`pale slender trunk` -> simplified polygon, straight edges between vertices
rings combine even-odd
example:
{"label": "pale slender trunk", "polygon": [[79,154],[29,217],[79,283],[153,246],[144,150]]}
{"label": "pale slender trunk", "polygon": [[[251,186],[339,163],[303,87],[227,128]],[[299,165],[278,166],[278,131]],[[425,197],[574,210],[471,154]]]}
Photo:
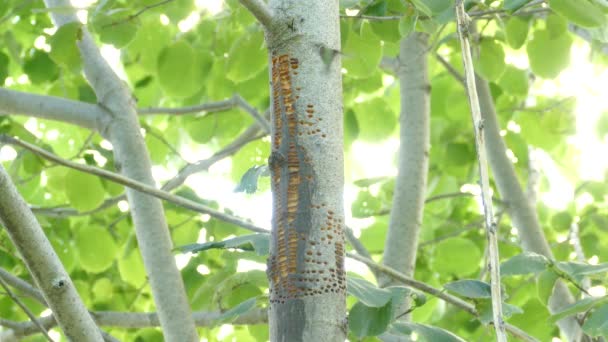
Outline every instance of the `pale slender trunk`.
{"label": "pale slender trunk", "polygon": [[[388,233],[385,246],[383,263],[399,271],[408,276],[413,276],[415,267],[417,246],[423,213],[428,168],[429,148],[429,136],[430,90],[427,62],[428,35],[421,33],[413,33],[406,39],[402,39],[399,58],[398,75],[400,81],[401,99],[400,130],[400,145],[398,163],[398,174],[396,179]],[[400,283],[388,278],[382,278],[379,285],[385,286]]]}
{"label": "pale slender trunk", "polygon": [[269,320],[271,341],[345,341],[347,331],[345,297],[344,249],[342,99],[341,95],[340,38],[338,0],[317,0],[309,1],[284,0],[272,0],[269,4],[273,22],[265,27],[270,58],[272,87],[272,153],[269,161],[272,178],[273,202],[273,230],[269,262],[270,298]]}
{"label": "pale slender trunk", "polygon": [[[488,151],[488,159],[499,191],[503,200],[507,201],[507,210],[514,225],[517,229],[523,250],[537,253],[553,259],[553,255],[546,239],[539,224],[535,209],[530,203],[523,191],[512,164],[506,155],[506,146],[501,136],[493,101],[487,81],[477,77],[477,87],[486,133],[486,147]],[[564,282],[558,281],[549,303],[551,311],[555,312],[574,301],[573,297]],[[561,331],[566,337],[568,341],[579,341],[581,334],[581,330],[574,318],[567,318],[558,322]]]}
{"label": "pale slender trunk", "polygon": [[45,301],[52,310],[55,317],[63,332],[71,341],[96,342],[104,341],[99,330],[80,298],[72,282],[31,210],[17,191],[5,170],[0,164],[0,222],[5,228],[41,292]]}
{"label": "pale slender trunk", "polygon": [[[171,251],[172,245],[161,201],[149,195],[127,188],[126,192],[140,250],[166,341],[173,342],[184,342],[197,341],[198,338],[182,279]],[[146,184],[154,186],[154,180],[152,176],[150,159],[141,133],[135,106],[129,91],[101,55],[90,34],[83,28],[82,36],[77,42],[83,62],[83,68],[86,76],[97,96],[98,102],[110,118],[109,124],[100,131],[113,145],[116,167],[126,176]],[[56,12],[50,12],[57,27],[78,20],[72,12]],[[72,6],[68,0],[45,0],[47,7],[65,8]]]}

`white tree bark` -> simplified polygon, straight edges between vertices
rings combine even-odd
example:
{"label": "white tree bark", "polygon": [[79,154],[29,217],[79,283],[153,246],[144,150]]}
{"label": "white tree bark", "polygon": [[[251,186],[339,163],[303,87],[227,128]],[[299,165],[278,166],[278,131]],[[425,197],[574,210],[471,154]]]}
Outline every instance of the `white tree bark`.
{"label": "white tree bark", "polygon": [[[197,341],[198,337],[185,292],[184,285],[171,251],[172,245],[161,202],[156,198],[131,189],[126,189],[137,238],[166,341],[184,342]],[[154,185],[150,160],[140,129],[135,106],[129,91],[101,55],[90,34],[83,28],[82,37],[77,43],[80,50],[85,74],[96,94],[100,105],[105,109],[110,119],[108,126],[100,131],[113,145],[116,165],[125,176],[149,185]],[[50,12],[57,27],[77,20],[76,16],[71,12]],[[71,6],[69,0],[45,0],[47,7],[65,8]]]}
{"label": "white tree bark", "polygon": [[[506,146],[501,136],[494,105],[487,81],[477,77],[477,87],[486,133],[486,147],[488,151],[488,158],[497,186],[502,198],[507,202],[507,210],[518,232],[523,249],[540,254],[553,259],[553,255],[546,239],[539,224],[536,212],[525,195],[519,182],[512,164],[506,154]],[[555,312],[574,301],[573,297],[566,285],[562,282],[558,281],[550,301],[551,312]],[[571,318],[562,319],[558,323],[561,331],[569,341],[579,341],[581,337],[581,330],[575,319]]]}
{"label": "white tree bark", "polygon": [[83,102],[70,100],[57,97],[40,95],[0,88],[0,113],[9,114],[20,114],[45,119],[55,120],[73,124],[85,128],[95,131],[101,130],[99,128],[105,127],[109,118],[103,110],[98,106]]}
{"label": "white tree bark", "polygon": [[260,1],[242,1],[265,26],[271,67],[272,100],[272,153],[269,160],[273,195],[273,227],[268,272],[270,284],[270,303],[269,320],[271,341],[345,341],[347,331],[345,294],[344,251],[342,97],[340,51],[339,0],[314,0],[310,1],[286,0],[271,0],[267,9]]}
{"label": "white tree bark", "polygon": [[[388,232],[385,244],[383,259],[384,264],[399,271],[408,276],[412,276],[414,272],[420,227],[422,223],[428,167],[429,151],[430,86],[428,78],[427,56],[428,44],[428,34],[416,32],[401,41],[399,58],[398,75],[400,82],[401,109],[400,120],[400,145],[398,161],[398,173],[396,180]],[[387,286],[396,282],[392,279],[384,277],[380,282],[380,286]]]}
{"label": "white tree bark", "polygon": [[43,295],[46,302],[52,310],[56,319],[64,333],[71,341],[95,342],[104,341],[98,329],[81,300],[72,282],[35,217],[23,199],[18,193],[5,169],[0,164],[0,221],[7,231],[12,241],[21,255],[29,271]]}

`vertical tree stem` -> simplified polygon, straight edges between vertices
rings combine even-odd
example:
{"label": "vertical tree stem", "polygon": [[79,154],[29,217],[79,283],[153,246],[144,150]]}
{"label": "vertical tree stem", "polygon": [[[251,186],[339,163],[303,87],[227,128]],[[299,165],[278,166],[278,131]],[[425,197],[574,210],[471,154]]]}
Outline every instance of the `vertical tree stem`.
{"label": "vertical tree stem", "polygon": [[490,192],[489,178],[485,142],[484,127],[475,81],[475,77],[469,41],[469,20],[464,8],[463,0],[456,0],[456,13],[458,32],[461,44],[462,54],[468,98],[470,104],[478,158],[482,197],[487,235],[489,259],[488,267],[490,272],[491,280],[492,308],[494,325],[498,342],[507,342],[503,318],[502,317],[502,304],[500,279],[499,256],[496,226],[494,219],[492,208],[492,200]]}

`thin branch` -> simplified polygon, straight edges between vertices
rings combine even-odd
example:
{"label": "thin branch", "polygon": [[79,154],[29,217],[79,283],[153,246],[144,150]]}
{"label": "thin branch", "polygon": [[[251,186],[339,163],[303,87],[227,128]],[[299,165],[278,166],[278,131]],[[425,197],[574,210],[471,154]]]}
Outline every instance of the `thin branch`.
{"label": "thin branch", "polygon": [[435,55],[436,58],[454,78],[464,86],[466,81],[465,80],[464,76],[459,73],[451,64],[440,55],[437,52]]}
{"label": "thin branch", "polygon": [[30,206],[31,210],[36,214],[46,216],[55,217],[84,216],[89,216],[95,214],[104,210],[112,207],[122,200],[126,200],[126,194],[121,195],[107,199],[100,205],[96,208],[87,211],[81,212],[75,209],[66,206],[54,207],[50,208],[46,207]]}
{"label": "thin branch", "polygon": [[2,286],[6,292],[6,293],[24,312],[30,319],[39,329],[40,331],[47,340],[51,342],[54,342],[48,334],[47,330],[43,327],[34,314],[30,311],[28,307],[24,305],[21,301],[11,290],[5,281],[0,276],[0,286]]}
{"label": "thin branch", "polygon": [[352,259],[356,260],[365,264],[369,267],[377,270],[401,282],[406,285],[441,299],[475,316],[478,315],[477,311],[473,305],[457,297],[453,296],[431,286],[407,276],[390,267],[379,264],[368,258],[353,253],[347,252],[346,256]]}
{"label": "thin branch", "polygon": [[36,218],[18,192],[4,168],[0,165],[0,220],[39,288],[44,296],[49,307],[54,313],[65,335],[70,339],[75,341],[92,342],[102,341],[103,339],[96,325],[89,315],[72,282]]}
{"label": "thin branch", "polygon": [[[90,312],[97,324],[101,326],[120,328],[137,328],[156,327],[160,326],[157,312],[143,313],[120,312],[108,311]],[[38,328],[31,322],[17,322],[8,320],[0,319],[0,325],[8,328],[12,330],[0,332],[0,341],[14,341],[39,332]],[[267,309],[256,309],[247,312],[239,316],[229,323],[235,325],[240,325],[263,324],[268,322]],[[221,323],[220,318],[223,312],[211,312],[199,311],[193,313],[193,318],[197,327],[212,327]],[[44,327],[49,329],[57,325],[53,316],[39,317],[39,320]]]}
{"label": "thin branch", "polygon": [[57,97],[34,94],[12,90],[0,87],[0,113],[20,115],[25,115],[39,118],[59,121],[72,124],[95,131],[102,131],[108,119],[110,119],[109,115],[99,106],[79,101],[75,101]]}
{"label": "thin branch", "polygon": [[209,167],[219,161],[234,154],[235,153],[248,143],[261,137],[259,133],[259,125],[254,124],[233,141],[222,149],[209,158],[184,166],[175,176],[163,185],[161,189],[167,191],[173,190],[184,183],[189,176],[195,173],[208,170]]}
{"label": "thin branch", "polygon": [[[443,300],[446,302],[451,304],[476,317],[480,314],[476,310],[475,306],[459,298],[446,293],[427,284],[406,276],[392,268],[379,264],[368,258],[363,257],[359,255],[347,252],[345,256],[363,263],[369,267],[377,270],[401,282],[406,285]],[[506,329],[514,336],[524,341],[531,342],[538,342],[537,339],[529,335],[520,329],[509,324],[504,324]]]}
{"label": "thin branch", "polygon": [[501,286],[500,283],[500,264],[498,245],[496,224],[494,220],[492,208],[492,199],[490,191],[489,178],[485,142],[485,137],[483,123],[477,91],[475,83],[475,76],[469,40],[469,23],[470,19],[465,12],[463,0],[456,0],[456,13],[458,32],[460,40],[467,87],[467,92],[470,104],[476,143],[479,166],[479,170],[481,181],[481,191],[484,210],[488,244],[489,262],[488,266],[491,280],[491,289],[493,320],[498,342],[507,342],[502,311]]}
{"label": "thin branch", "polygon": [[0,279],[7,284],[19,290],[28,296],[34,299],[43,305],[47,306],[46,302],[40,291],[29,283],[16,276],[15,276],[4,269],[0,267]]}
{"label": "thin branch", "polygon": [[121,20],[120,20],[104,25],[103,28],[119,25],[132,20],[138,17],[147,11],[154,8],[159,7],[175,0],[163,0],[163,1],[145,6],[137,12],[134,14],[128,16]]}
{"label": "thin branch", "polygon": [[269,121],[244,99],[239,94],[235,94],[230,99],[193,106],[177,108],[153,107],[138,109],[138,115],[145,115],[168,114],[180,115],[203,112],[207,112],[207,113],[224,111],[239,107],[243,109],[253,117],[267,133],[270,133],[270,126]]}
{"label": "thin branch", "polygon": [[106,170],[77,163],[63,159],[45,150],[33,145],[6,135],[0,135],[0,142],[8,143],[14,145],[22,147],[31,151],[41,157],[67,167],[98,176],[133,189],[173,203],[187,209],[202,213],[207,214],[213,217],[255,232],[261,232],[266,233],[269,231],[259,227],[228,214],[224,213],[182,197],[173,195],[167,192],[129,178]]}
{"label": "thin branch", "polygon": [[266,3],[261,0],[240,0],[241,4],[250,11],[253,16],[267,29],[271,28],[273,23],[273,19],[272,14]]}

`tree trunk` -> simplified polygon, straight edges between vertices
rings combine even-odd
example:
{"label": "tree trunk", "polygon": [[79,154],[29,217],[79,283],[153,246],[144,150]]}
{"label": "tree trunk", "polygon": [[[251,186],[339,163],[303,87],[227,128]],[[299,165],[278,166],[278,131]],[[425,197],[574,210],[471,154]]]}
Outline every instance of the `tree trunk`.
{"label": "tree trunk", "polygon": [[269,320],[271,341],[345,341],[347,330],[345,296],[346,285],[344,269],[343,154],[341,81],[339,12],[337,0],[325,1],[270,0],[269,7],[273,17],[272,24],[266,27],[266,36],[269,52],[272,101],[272,151],[269,161],[271,171],[273,198],[273,213],[271,251],[268,268],[270,287],[270,305]]}
{"label": "tree trunk", "polygon": [[[165,217],[162,204],[159,199],[127,187],[126,192],[140,250],[166,341],[184,342],[199,341],[180,272],[176,266],[172,250],[172,243]],[[112,143],[114,152],[116,166],[123,175],[149,185],[154,186],[149,155],[142,135],[134,102],[129,91],[101,55],[91,35],[83,27],[81,36],[77,42],[83,62],[84,72],[96,95],[99,103],[110,119],[108,124],[100,133]],[[51,15],[57,27],[78,20],[71,10],[64,14],[52,10]],[[70,2],[66,0],[44,0],[48,8],[70,8]]]}
{"label": "tree trunk", "polygon": [[[419,233],[422,221],[428,169],[429,149],[429,136],[430,90],[427,62],[428,34],[416,32],[401,41],[398,70],[398,75],[400,82],[401,109],[400,120],[400,146],[398,164],[398,174],[396,178],[390,221],[383,258],[383,263],[411,277],[414,272]],[[385,286],[398,283],[393,281],[389,278],[383,278],[380,285]]]}
{"label": "tree trunk", "polygon": [[[535,209],[531,205],[524,193],[515,173],[513,166],[507,157],[505,144],[501,137],[493,101],[487,81],[477,77],[477,86],[482,114],[486,131],[486,147],[488,151],[488,158],[497,186],[502,198],[507,202],[507,211],[517,229],[523,250],[541,254],[553,260],[553,254],[539,224]],[[558,281],[549,304],[553,313],[567,305],[574,302],[574,298],[563,281]],[[566,337],[568,341],[579,341],[581,334],[581,330],[574,317],[562,319],[558,323],[561,331]]]}

